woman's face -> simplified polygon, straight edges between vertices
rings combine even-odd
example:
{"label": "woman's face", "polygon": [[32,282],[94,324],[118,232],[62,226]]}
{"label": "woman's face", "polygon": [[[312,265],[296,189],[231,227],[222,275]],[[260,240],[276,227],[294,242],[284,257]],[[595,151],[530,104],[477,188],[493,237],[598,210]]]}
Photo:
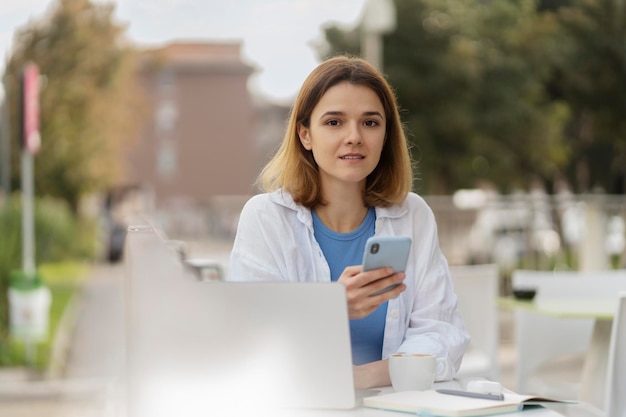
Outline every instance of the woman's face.
{"label": "woman's face", "polygon": [[320,171],[322,187],[326,189],[336,185],[351,185],[364,186],[366,177],[374,170],[379,161],[385,138],[386,119],[383,106],[376,93],[368,87],[343,82],[328,89],[313,110],[309,127],[299,126],[298,131],[301,143],[306,149],[311,151]]}

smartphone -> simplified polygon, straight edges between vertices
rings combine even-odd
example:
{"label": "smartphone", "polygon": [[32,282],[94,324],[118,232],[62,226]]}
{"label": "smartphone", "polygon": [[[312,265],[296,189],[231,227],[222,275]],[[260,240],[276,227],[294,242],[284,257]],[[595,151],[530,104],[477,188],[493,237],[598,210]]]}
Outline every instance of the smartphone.
{"label": "smartphone", "polygon": [[[406,236],[373,236],[368,239],[366,243],[363,256],[362,267],[363,271],[367,271],[384,267],[392,267],[395,272],[404,272],[406,268],[412,241],[410,237]],[[392,289],[400,283],[397,283],[369,295],[374,296],[383,293]]]}

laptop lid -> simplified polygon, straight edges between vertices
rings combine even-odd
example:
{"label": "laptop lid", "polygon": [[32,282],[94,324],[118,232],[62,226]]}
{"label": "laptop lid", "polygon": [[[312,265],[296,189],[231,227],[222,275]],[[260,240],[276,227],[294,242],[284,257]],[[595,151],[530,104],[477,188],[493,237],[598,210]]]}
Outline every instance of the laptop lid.
{"label": "laptop lid", "polygon": [[185,272],[174,251],[150,228],[130,228],[127,239],[128,319],[128,403],[132,417],[183,415],[226,415],[234,410],[257,412],[262,409],[307,408],[343,409],[355,407],[355,400],[345,288],[338,283],[220,282],[200,282]]}

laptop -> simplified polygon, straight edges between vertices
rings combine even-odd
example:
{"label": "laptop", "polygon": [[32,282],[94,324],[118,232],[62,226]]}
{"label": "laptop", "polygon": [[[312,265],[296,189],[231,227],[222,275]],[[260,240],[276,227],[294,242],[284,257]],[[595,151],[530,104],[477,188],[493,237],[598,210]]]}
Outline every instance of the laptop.
{"label": "laptop", "polygon": [[178,415],[240,415],[261,410],[326,409],[348,409],[356,406],[345,288],[337,283],[225,282],[201,282],[186,272],[174,250],[151,227],[130,227],[126,240],[128,347],[127,403],[131,417],[152,417]]}

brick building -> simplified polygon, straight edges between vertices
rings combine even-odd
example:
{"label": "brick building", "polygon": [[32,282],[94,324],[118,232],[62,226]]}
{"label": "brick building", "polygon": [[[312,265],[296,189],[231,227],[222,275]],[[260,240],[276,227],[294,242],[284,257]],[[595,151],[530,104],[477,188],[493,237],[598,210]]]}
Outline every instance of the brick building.
{"label": "brick building", "polygon": [[[235,230],[239,212],[244,202],[257,191],[255,184],[258,173],[281,141],[290,106],[271,103],[261,97],[253,96],[248,89],[248,79],[257,69],[241,60],[239,42],[172,42],[158,49],[146,50],[141,55],[138,78],[146,97],[147,114],[138,110],[138,116],[145,120],[141,133],[125,156],[127,162],[125,182],[109,196],[112,202],[110,211],[116,212],[127,205],[126,200],[139,201],[130,212],[142,212],[146,204],[169,234],[184,237],[212,234],[231,237]],[[123,225],[128,222],[122,219],[116,222]],[[133,215],[121,215],[117,217],[127,218]]]}
{"label": "brick building", "polygon": [[249,195],[253,190],[253,183],[258,172],[257,165],[255,107],[247,87],[248,79],[255,69],[241,60],[239,42],[227,43],[174,42],[158,49],[145,51],[142,56],[139,78],[146,94],[149,110],[141,136],[128,155],[128,182],[141,185],[154,193],[156,205],[161,207],[186,201],[201,205],[208,204],[215,195]]}

